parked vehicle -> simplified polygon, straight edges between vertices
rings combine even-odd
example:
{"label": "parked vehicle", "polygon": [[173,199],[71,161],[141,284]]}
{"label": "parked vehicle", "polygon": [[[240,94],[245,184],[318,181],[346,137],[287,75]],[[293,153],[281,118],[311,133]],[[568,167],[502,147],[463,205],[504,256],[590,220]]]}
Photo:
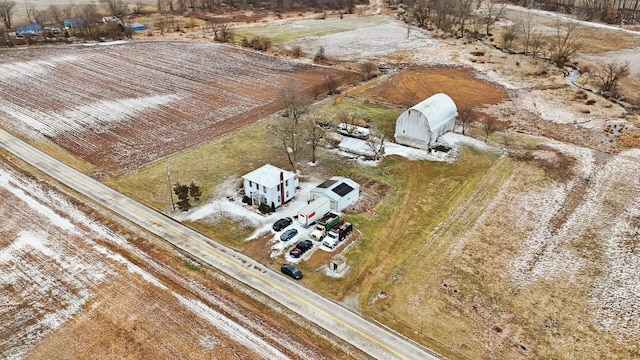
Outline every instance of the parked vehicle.
{"label": "parked vehicle", "polygon": [[297,280],[302,278],[303,277],[303,273],[298,269],[294,266],[290,264],[285,264],[281,266],[281,272],[286,275],[291,277]]}
{"label": "parked vehicle", "polygon": [[330,211],[330,200],[324,197],[319,197],[311,202],[301,210],[299,211],[298,220],[304,227],[307,227],[317,220],[321,218]]}
{"label": "parked vehicle", "polygon": [[282,233],[281,237],[280,235],[280,240],[282,241],[286,241],[290,240],[298,234],[298,233],[297,229],[289,229]]}
{"label": "parked vehicle", "polygon": [[310,233],[311,238],[317,241],[322,240],[328,231],[340,221],[340,217],[337,213],[330,212],[321,219],[317,221],[314,230]]}
{"label": "parked vehicle", "polygon": [[292,224],[292,219],[288,217],[284,218],[282,218],[275,222],[272,227],[275,232],[280,231],[285,228]]}
{"label": "parked vehicle", "polygon": [[337,132],[342,135],[366,140],[370,134],[370,129],[351,124],[343,123],[339,123]]}
{"label": "parked vehicle", "polygon": [[352,231],[353,227],[351,223],[347,222],[341,222],[332,228],[328,233],[324,241],[323,240],[323,245],[331,249],[333,249],[342,241],[347,238]]}
{"label": "parked vehicle", "polygon": [[290,255],[295,258],[299,258],[300,257],[309,250],[313,247],[313,242],[310,240],[305,240],[300,242],[290,251]]}

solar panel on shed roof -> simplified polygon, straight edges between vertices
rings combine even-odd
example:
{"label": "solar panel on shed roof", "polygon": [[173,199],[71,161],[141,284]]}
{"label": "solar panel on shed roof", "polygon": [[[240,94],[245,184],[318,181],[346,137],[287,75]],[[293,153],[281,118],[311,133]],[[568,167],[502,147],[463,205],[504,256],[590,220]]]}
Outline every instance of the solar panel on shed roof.
{"label": "solar panel on shed roof", "polygon": [[318,188],[328,188],[330,187],[338,181],[336,180],[327,180],[319,185],[318,184]]}
{"label": "solar panel on shed roof", "polygon": [[342,183],[340,184],[331,190],[340,196],[344,196],[349,193],[353,190],[353,187],[352,187],[346,183]]}

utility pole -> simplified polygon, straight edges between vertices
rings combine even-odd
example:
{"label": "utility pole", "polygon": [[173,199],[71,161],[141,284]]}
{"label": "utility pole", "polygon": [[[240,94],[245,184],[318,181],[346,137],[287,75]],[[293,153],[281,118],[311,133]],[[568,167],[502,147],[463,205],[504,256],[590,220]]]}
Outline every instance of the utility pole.
{"label": "utility pole", "polygon": [[175,211],[175,205],[173,197],[173,191],[171,185],[171,174],[169,168],[167,168],[167,176],[169,189],[170,193],[172,208],[173,211]]}

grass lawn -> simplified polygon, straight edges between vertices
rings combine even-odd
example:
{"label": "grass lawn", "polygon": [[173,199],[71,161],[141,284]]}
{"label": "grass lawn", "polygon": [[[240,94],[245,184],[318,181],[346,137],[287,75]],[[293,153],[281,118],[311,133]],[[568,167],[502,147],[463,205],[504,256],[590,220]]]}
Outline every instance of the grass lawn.
{"label": "grass lawn", "polygon": [[270,117],[265,120],[213,141],[187,150],[141,168],[137,172],[105,179],[106,184],[141,202],[163,211],[169,210],[171,206],[171,200],[169,196],[169,185],[167,171],[171,173],[171,182],[189,183],[193,181],[202,187],[202,201],[206,201],[224,179],[230,176],[238,177],[266,163],[285,168],[289,168],[286,158],[275,149],[270,138],[266,134],[265,127],[272,123],[276,117]]}
{"label": "grass lawn", "polygon": [[348,31],[366,27],[370,27],[382,24],[388,21],[385,17],[379,16],[368,16],[364,17],[346,17],[342,19],[308,20],[286,23],[279,25],[253,27],[235,30],[235,37],[237,42],[243,38],[251,39],[257,36],[265,37],[271,40],[273,44],[278,44],[306,37],[315,36],[322,36],[330,34]]}
{"label": "grass lawn", "polygon": [[308,274],[308,277],[317,277],[317,281],[312,281],[317,289],[339,300],[347,295],[359,294],[362,305],[385,285],[423,245],[437,226],[447,218],[470,193],[497,159],[499,155],[490,155],[469,149],[463,152],[460,159],[452,164],[423,161],[411,161],[401,158],[388,158],[378,167],[356,169],[359,174],[390,185],[392,189],[372,213],[354,215],[347,217],[363,235],[346,254],[351,271],[345,278],[326,281],[320,273]]}
{"label": "grass lawn", "polygon": [[369,119],[371,127],[383,132],[387,139],[393,139],[395,131],[395,123],[402,110],[399,108],[392,108],[386,107],[372,103],[363,101],[348,97],[338,97],[325,100],[315,106],[315,110],[328,120],[336,119],[339,113],[344,112],[349,114],[356,113],[358,119]]}

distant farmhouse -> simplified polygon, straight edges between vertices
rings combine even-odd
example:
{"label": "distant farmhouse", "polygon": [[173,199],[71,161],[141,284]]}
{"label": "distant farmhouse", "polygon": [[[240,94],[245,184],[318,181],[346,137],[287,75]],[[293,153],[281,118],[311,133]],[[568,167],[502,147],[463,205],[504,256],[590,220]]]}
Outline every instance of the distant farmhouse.
{"label": "distant farmhouse", "polygon": [[311,191],[311,201],[321,197],[329,198],[330,202],[330,208],[335,211],[340,211],[352,204],[359,198],[359,185],[354,181],[348,178],[342,177],[334,176],[319,185]]}
{"label": "distant farmhouse", "polygon": [[454,129],[457,112],[457,106],[447,94],[439,93],[432,96],[407,110],[398,117],[394,136],[397,143],[423,149],[429,149],[435,143],[439,136]]}
{"label": "distant farmhouse", "polygon": [[43,26],[35,21],[31,21],[31,23],[24,25],[16,25],[15,30],[16,35],[22,35],[20,36],[29,35],[34,35],[43,33]]}
{"label": "distant farmhouse", "polygon": [[296,175],[292,172],[284,170],[269,164],[265,165],[243,176],[245,195],[251,199],[253,205],[258,205],[265,204],[276,208],[292,199],[295,196],[299,181]]}

